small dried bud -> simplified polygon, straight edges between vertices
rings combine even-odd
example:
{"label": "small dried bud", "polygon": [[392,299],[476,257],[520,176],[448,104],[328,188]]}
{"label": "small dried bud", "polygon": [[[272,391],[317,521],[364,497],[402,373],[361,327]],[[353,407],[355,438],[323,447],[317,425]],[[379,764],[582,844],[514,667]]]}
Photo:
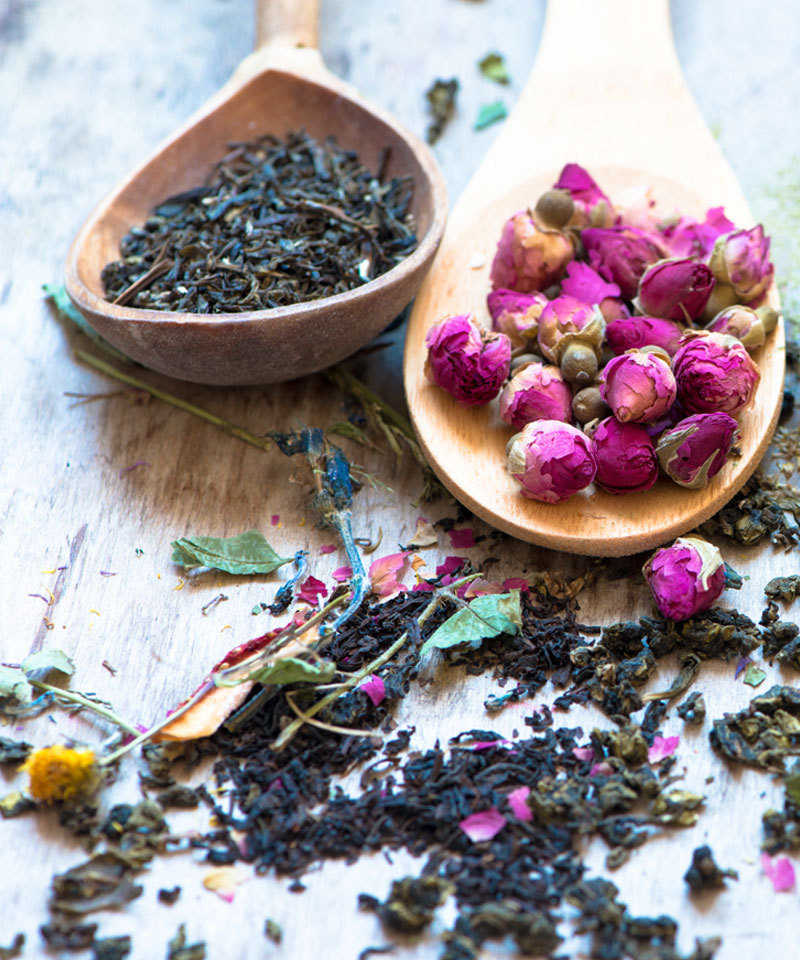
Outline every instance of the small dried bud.
{"label": "small dried bud", "polygon": [[688,413],[704,413],[723,412],[734,415],[746,406],[754,395],[760,376],[758,368],[740,341],[733,337],[706,331],[686,331],[673,361],[673,369],[678,389],[678,397]]}
{"label": "small dried bud", "polygon": [[540,315],[548,300],[542,293],[525,293],[501,288],[490,292],[487,297],[487,306],[492,319],[493,329],[508,336],[514,349],[521,347],[535,346]]}
{"label": "small dried bud", "polygon": [[717,280],[705,309],[700,320],[703,323],[709,323],[720,311],[729,306],[738,304],[738,299],[732,286]]}
{"label": "small dried bud", "polygon": [[569,222],[575,211],[575,205],[568,190],[560,189],[551,189],[540,196],[535,206],[534,215],[538,224],[545,229],[563,229]]}
{"label": "small dried bud", "polygon": [[709,325],[707,329],[713,332],[724,334],[735,337],[741,341],[748,351],[752,351],[763,345],[766,338],[764,327],[760,317],[756,311],[748,307],[736,305],[724,309],[718,313]]}
{"label": "small dried bud", "polygon": [[560,368],[565,380],[571,384],[582,386],[590,384],[596,377],[598,370],[598,358],[593,348],[586,342],[579,339],[574,339],[569,342],[563,351],[561,357]]}
{"label": "small dried bud", "polygon": [[574,212],[569,225],[580,228],[591,225],[601,227],[610,225],[613,220],[613,208],[610,201],[588,172],[578,164],[568,163],[563,168],[553,189],[568,191],[574,204]]}
{"label": "small dried bud", "polygon": [[604,228],[588,228],[581,233],[581,239],[592,267],[605,279],[619,285],[623,299],[632,300],[637,292],[640,278],[647,268],[665,256],[666,252],[660,240],[654,236],[634,227],[615,226]]}
{"label": "small dried bud", "polygon": [[606,329],[606,339],[617,356],[633,349],[640,349],[649,345],[661,346],[672,357],[676,352],[684,329],[675,321],[661,318],[644,316],[631,316],[614,320],[608,323]]}
{"label": "small dried bud", "polygon": [[620,289],[617,284],[606,282],[590,265],[574,260],[567,265],[567,275],[561,285],[561,293],[575,298],[587,304],[598,305],[605,320],[609,322],[620,317],[627,317],[629,313],[628,309],[621,300]]}
{"label": "small dried bud", "polygon": [[537,420],[557,420],[570,423],[571,417],[572,394],[557,367],[538,363],[532,363],[519,369],[501,392],[499,402],[500,414],[503,420],[518,430],[522,430],[527,423]]}
{"label": "small dried bud", "polygon": [[567,235],[559,231],[540,229],[527,211],[521,211],[509,219],[504,226],[492,264],[490,278],[493,289],[504,288],[524,292],[539,291],[562,278],[568,262],[572,259],[574,252],[572,241]]}
{"label": "small dried bud", "polygon": [[769,259],[770,238],[765,236],[762,225],[758,224],[750,230],[733,230],[718,237],[712,250],[709,262],[710,269],[719,281],[731,285],[739,302],[754,306],[760,305],[770,286],[774,275],[774,266]]}
{"label": "small dried bud", "polygon": [[599,389],[595,384],[579,390],[572,399],[572,412],[580,424],[587,424],[595,420],[605,418],[610,412],[608,407],[603,401]]}
{"label": "small dried bud", "polygon": [[682,420],[659,436],[656,450],[660,464],[665,473],[679,485],[692,489],[700,489],[722,469],[737,439],[738,429],[736,421],[726,413],[705,413],[693,415]]}
{"label": "small dried bud", "polygon": [[652,441],[646,430],[637,424],[621,423],[613,417],[607,417],[595,426],[592,432],[593,451],[597,465],[596,482],[607,491],[616,494],[648,490],[654,485],[658,477],[658,463]]}
{"label": "small dried bud", "polygon": [[428,351],[425,369],[427,379],[453,395],[458,402],[465,405],[477,405],[489,403],[498,393],[509,372],[511,352],[509,339],[505,335],[484,330],[472,314],[446,317],[432,327],[425,338]]}
{"label": "small dried bud", "polygon": [[757,308],[756,312],[761,320],[765,333],[768,334],[774,330],[780,318],[780,314],[770,306],[765,304]]}
{"label": "small dried bud", "polygon": [[578,339],[590,345],[598,357],[601,353],[605,329],[605,322],[599,310],[592,306],[569,296],[560,296],[550,301],[543,310],[539,319],[538,341],[540,352],[552,362],[559,364],[564,351],[571,341]]}
{"label": "small dried bud", "polygon": [[642,313],[686,323],[692,322],[702,314],[711,295],[715,282],[714,275],[705,264],[689,259],[663,259],[645,270],[640,280],[637,301]]}
{"label": "small dried bud", "polygon": [[532,363],[544,363],[543,358],[537,354],[531,353],[525,353],[517,355],[512,355],[510,366],[510,370],[512,374],[516,373],[520,368]]}
{"label": "small dried bud", "polygon": [[669,365],[661,357],[639,351],[631,351],[610,361],[603,370],[599,384],[601,395],[619,421],[643,423],[654,421],[665,415],[675,401],[676,395],[676,382]]}
{"label": "small dried bud", "polygon": [[596,466],[589,439],[578,429],[568,424],[554,420],[541,420],[527,424],[521,432],[512,437],[507,446],[507,470],[520,485],[522,494],[527,497],[549,503],[560,502],[588,486],[595,477]]}
{"label": "small dried bud", "polygon": [[719,550],[704,539],[694,536],[680,538],[669,547],[659,549],[643,566],[643,573],[659,610],[664,617],[677,621],[682,621],[709,609],[722,592],[725,584],[725,565]]}

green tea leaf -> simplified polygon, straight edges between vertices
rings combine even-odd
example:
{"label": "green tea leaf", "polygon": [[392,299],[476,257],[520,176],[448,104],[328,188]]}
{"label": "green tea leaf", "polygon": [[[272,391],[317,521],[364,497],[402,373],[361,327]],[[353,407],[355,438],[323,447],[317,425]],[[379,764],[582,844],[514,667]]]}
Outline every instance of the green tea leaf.
{"label": "green tea leaf", "polygon": [[267,574],[292,561],[292,558],[282,558],[277,554],[258,530],[254,529],[231,538],[220,538],[199,536],[183,538],[172,542],[173,552],[171,560],[189,570],[204,567],[217,569],[236,575],[242,575],[258,573]]}
{"label": "green tea leaf", "polygon": [[43,289],[47,297],[62,317],[71,321],[98,346],[114,358],[129,363],[135,363],[132,359],[112,345],[93,329],[74,305],[62,285],[50,284],[44,284]]}
{"label": "green tea leaf", "polygon": [[494,123],[503,119],[508,115],[508,111],[503,101],[499,100],[492,103],[481,106],[474,127],[476,131],[484,129]]}
{"label": "green tea leaf", "polygon": [[49,647],[28,656],[21,664],[22,671],[28,676],[35,671],[47,672],[51,670],[55,670],[72,677],[75,670],[74,662],[63,651]]}
{"label": "green tea leaf", "polygon": [[32,699],[33,691],[22,669],[18,667],[6,667],[0,666],[0,697],[11,697],[22,703],[29,703]]}
{"label": "green tea leaf", "polygon": [[420,652],[422,654],[433,648],[444,649],[466,643],[477,648],[482,640],[502,633],[517,634],[521,626],[521,606],[520,591],[516,589],[504,594],[492,594],[478,597],[471,601],[468,607],[461,609],[447,620],[427,639]]}
{"label": "green tea leaf", "polygon": [[754,688],[761,684],[765,679],[767,675],[765,671],[756,665],[751,663],[747,666],[744,678],[744,682]]}
{"label": "green tea leaf", "polygon": [[800,772],[796,773],[793,773],[786,777],[785,784],[785,792],[787,799],[791,800],[796,805],[800,806]]}
{"label": "green tea leaf", "polygon": [[490,52],[479,63],[479,68],[482,74],[489,79],[501,84],[510,84],[510,76],[506,65],[503,56],[496,52]]}
{"label": "green tea leaf", "polygon": [[254,681],[265,685],[269,684],[276,685],[287,684],[299,682],[326,683],[332,680],[336,671],[336,664],[329,661],[322,661],[314,664],[300,659],[287,657],[258,668],[251,673],[241,677],[237,677],[235,681],[227,683],[219,679],[214,682],[219,686],[233,686],[245,681]]}

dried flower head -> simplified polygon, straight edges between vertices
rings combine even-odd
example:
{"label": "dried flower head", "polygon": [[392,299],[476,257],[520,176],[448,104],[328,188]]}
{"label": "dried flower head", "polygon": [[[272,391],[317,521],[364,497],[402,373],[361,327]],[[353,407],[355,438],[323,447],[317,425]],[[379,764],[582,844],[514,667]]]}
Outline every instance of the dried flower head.
{"label": "dried flower head", "polygon": [[499,392],[509,372],[511,352],[510,340],[503,334],[484,330],[472,314],[446,317],[432,327],[425,338],[428,351],[425,369],[427,379],[453,395],[458,402],[465,405],[481,405],[490,402]]}
{"label": "dried flower head", "polygon": [[674,258],[660,261],[649,267],[641,277],[638,292],[638,306],[643,314],[669,319],[684,323],[690,323],[700,317],[707,305],[715,284],[715,278],[708,266],[687,258]]}
{"label": "dried flower head", "polygon": [[724,412],[733,416],[747,405],[754,395],[760,376],[758,368],[741,342],[736,338],[719,333],[692,330],[685,333],[673,362],[673,369],[678,390],[678,398],[688,413]]}
{"label": "dried flower head", "polygon": [[675,379],[668,363],[654,353],[639,351],[632,351],[610,360],[603,370],[599,384],[601,395],[619,421],[645,423],[657,420],[666,414],[676,399],[676,386]]}
{"label": "dried flower head", "polygon": [[643,573],[661,614],[668,619],[681,621],[709,609],[722,592],[725,585],[725,565],[719,550],[705,539],[695,536],[686,536],[676,540],[671,546],[659,549],[643,566]]}
{"label": "dried flower head", "polygon": [[72,748],[61,745],[56,745],[39,749],[31,753],[21,768],[30,777],[29,793],[37,801],[49,803],[71,799],[76,796],[89,794],[95,791],[99,783],[99,775],[95,760],[95,753],[89,748]]}
{"label": "dried flower head", "polygon": [[569,237],[560,231],[540,229],[527,211],[521,211],[510,218],[504,226],[491,267],[491,283],[493,289],[503,288],[526,292],[541,291],[562,278],[567,264],[574,255],[573,244]]}

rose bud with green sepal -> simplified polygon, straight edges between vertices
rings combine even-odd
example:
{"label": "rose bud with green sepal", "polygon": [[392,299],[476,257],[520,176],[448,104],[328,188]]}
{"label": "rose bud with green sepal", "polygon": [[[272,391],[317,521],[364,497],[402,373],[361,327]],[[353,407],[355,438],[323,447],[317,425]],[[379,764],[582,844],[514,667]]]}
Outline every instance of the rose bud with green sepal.
{"label": "rose bud with green sepal", "polygon": [[606,418],[590,428],[587,433],[592,440],[597,469],[595,480],[603,489],[615,494],[650,490],[658,478],[658,462],[652,440],[643,426],[632,423],[621,423],[614,416]]}
{"label": "rose bud with green sepal", "polygon": [[581,239],[591,266],[605,279],[618,285],[624,300],[633,300],[638,290],[639,280],[647,268],[666,256],[666,249],[658,238],[640,229],[620,225],[606,228],[589,228],[582,231]]}
{"label": "rose bud with green sepal", "polygon": [[535,347],[540,314],[548,302],[548,298],[539,292],[525,293],[502,288],[490,292],[487,297],[487,306],[492,319],[493,329],[507,335],[514,349],[522,347]]}
{"label": "rose bud with green sepal", "polygon": [[635,350],[612,359],[603,369],[599,382],[601,396],[608,405],[616,418],[621,422],[645,423],[654,421],[665,415],[676,399],[676,382],[669,365],[662,357],[650,352]]}
{"label": "rose bud with green sepal", "polygon": [[755,392],[760,376],[758,368],[741,342],[736,338],[723,334],[706,331],[687,331],[673,360],[673,370],[678,389],[679,400],[688,413],[701,413],[724,412],[733,416],[745,407],[751,400]]}
{"label": "rose bud with green sepal", "polygon": [[760,319],[764,328],[765,334],[771,333],[775,328],[780,318],[780,313],[766,303],[756,308],[756,312]]}
{"label": "rose bud with green sepal", "polygon": [[729,335],[738,338],[749,352],[765,344],[766,335],[762,321],[758,313],[751,308],[739,304],[726,308],[717,314],[707,328],[712,332]]}
{"label": "rose bud with green sepal", "polygon": [[500,393],[499,408],[501,418],[519,431],[528,423],[537,420],[557,420],[569,423],[572,418],[572,392],[564,380],[558,367],[539,363],[531,363],[518,369]]}
{"label": "rose bud with green sepal", "polygon": [[537,225],[529,212],[520,211],[509,219],[504,226],[491,267],[490,280],[493,289],[504,288],[527,293],[542,290],[551,284],[560,281],[564,274],[567,264],[575,254],[571,238],[559,230],[543,230]]}
{"label": "rose bud with green sepal", "polygon": [[774,274],[774,266],[769,259],[770,239],[764,234],[763,227],[759,224],[749,230],[733,230],[718,237],[712,250],[709,261],[710,268],[719,282],[728,284],[732,287],[738,301],[755,307],[761,304],[772,282]]}
{"label": "rose bud with green sepal", "polygon": [[553,189],[568,191],[574,204],[574,214],[569,225],[579,228],[591,226],[603,227],[610,226],[613,221],[614,212],[611,202],[588,172],[578,164],[568,163],[563,168]]}
{"label": "rose bud with green sepal", "polygon": [[641,277],[635,304],[642,314],[665,318],[688,324],[700,317],[709,301],[716,279],[707,265],[687,258],[663,259],[649,267]]}
{"label": "rose bud with green sepal", "polygon": [[607,282],[587,264],[574,260],[567,265],[567,275],[560,286],[562,294],[574,297],[584,303],[598,305],[605,320],[609,322],[621,317],[628,317],[630,312],[621,299],[621,291],[617,284]]}
{"label": "rose bud with green sepal", "polygon": [[579,423],[584,424],[607,417],[611,411],[601,397],[598,385],[591,385],[576,392],[572,400],[572,409],[574,417]]}
{"label": "rose bud with green sepal", "polygon": [[738,438],[738,424],[728,413],[697,413],[680,421],[673,427],[663,432],[657,441],[656,452],[663,471],[674,481],[680,485],[692,489],[700,489],[723,468]]}
{"label": "rose bud with green sepal", "polygon": [[537,201],[533,214],[536,223],[543,229],[563,230],[571,220],[575,212],[575,205],[568,190],[560,189],[552,189],[541,195]]}
{"label": "rose bud with green sepal", "polygon": [[702,537],[686,536],[676,540],[671,546],[659,549],[645,564],[642,571],[659,610],[664,617],[676,621],[682,621],[709,609],[722,592],[725,585],[725,564],[718,549]]}
{"label": "rose bud with green sepal", "polygon": [[471,314],[446,317],[435,324],[428,332],[426,339],[428,354],[425,365],[425,374],[428,380],[450,393],[462,405],[477,405],[486,404],[496,397],[509,373],[511,350],[509,338],[501,333],[486,331]]}
{"label": "rose bud with green sepal", "polygon": [[578,385],[588,385],[596,375],[604,341],[605,321],[599,309],[570,296],[562,296],[551,300],[543,310],[539,319],[538,343],[540,351],[546,358],[559,365],[566,381]]}
{"label": "rose bud with green sepal", "polygon": [[507,470],[521,486],[521,493],[529,498],[548,503],[558,503],[590,485],[596,473],[596,465],[590,440],[578,429],[568,424],[555,420],[539,420],[527,424],[522,431],[511,438],[507,446]]}
{"label": "rose bud with green sepal", "polygon": [[672,320],[657,317],[641,316],[630,316],[613,320],[606,325],[606,339],[616,355],[620,355],[630,350],[652,345],[662,347],[670,356],[674,356],[685,329]]}

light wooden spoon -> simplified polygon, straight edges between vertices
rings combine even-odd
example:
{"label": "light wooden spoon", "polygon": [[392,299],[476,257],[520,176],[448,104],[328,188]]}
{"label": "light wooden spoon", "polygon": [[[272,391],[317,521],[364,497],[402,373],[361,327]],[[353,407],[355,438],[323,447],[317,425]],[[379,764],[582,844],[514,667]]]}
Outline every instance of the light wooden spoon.
{"label": "light wooden spoon", "polygon": [[[690,491],[661,478],[651,491],[617,496],[597,490],[553,506],[524,498],[505,468],[505,445],[514,431],[500,420],[496,402],[486,407],[463,407],[424,378],[425,336],[429,327],[444,315],[472,312],[490,327],[486,305],[491,260],[505,219],[534,203],[542,192],[552,186],[565,162],[576,162],[587,168],[612,200],[626,187],[650,185],[663,213],[679,211],[703,218],[708,207],[721,205],[739,227],[755,224],[740,187],[703,120],[685,84],[672,41],[667,0],[550,0],[535,68],[511,116],[451,213],[440,251],[415,301],[405,345],[404,379],[411,416],[422,447],[436,473],[454,496],[482,519],[517,538],[564,551],[595,556],[626,555],[657,546],[706,520],[735,494],[762,459],[777,421],[782,397],[785,344],[781,325],[755,355],[762,374],[754,403],[739,416],[742,458],[730,461],[704,490]],[[773,288],[770,304],[780,306]]]}
{"label": "light wooden spoon", "polygon": [[[227,84],[99,204],[74,241],[67,257],[65,282],[68,294],[89,323],[119,349],[148,367],[181,379],[213,384],[258,384],[296,378],[337,362],[377,335],[412,299],[435,254],[443,231],[448,206],[444,181],[428,148],[384,111],[367,103],[355,89],[326,71],[317,48],[318,0],[257,0],[257,50],[241,64]],[[410,175],[413,181],[412,213],[417,224],[418,248],[383,276],[347,293],[292,306],[246,313],[210,316],[137,309],[105,301],[100,276],[104,264],[119,258],[119,241],[131,226],[142,223],[153,207],[167,197],[204,182],[212,166],[228,152],[228,143],[270,133],[282,136],[301,127],[319,140],[334,135],[341,147],[355,150],[368,169],[377,170],[387,148],[386,177]]]}

